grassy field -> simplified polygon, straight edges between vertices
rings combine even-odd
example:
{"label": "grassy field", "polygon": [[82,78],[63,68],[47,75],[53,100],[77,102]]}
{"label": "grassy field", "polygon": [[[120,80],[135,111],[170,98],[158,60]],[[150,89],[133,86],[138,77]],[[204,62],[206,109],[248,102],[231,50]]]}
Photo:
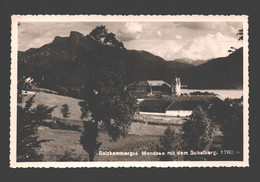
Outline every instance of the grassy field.
{"label": "grassy field", "polygon": [[[63,118],[61,111],[61,108],[63,104],[67,104],[69,107],[70,116],[66,119],[75,120],[80,120],[81,113],[80,108],[80,107],[78,104],[81,100],[70,97],[53,94],[46,93],[42,92],[40,92],[35,96],[34,101],[32,108],[33,107],[37,106],[39,104],[43,104],[48,106],[51,107],[57,106],[52,113],[52,116],[55,117],[59,118]],[[29,96],[24,96],[24,101],[28,100],[32,95],[27,95]]]}
{"label": "grassy field", "polygon": [[[128,137],[124,139],[122,138],[115,143],[111,143],[108,135],[104,130],[100,130],[98,140],[102,143],[100,151],[129,152],[138,152],[139,156],[108,156],[96,155],[95,160],[98,161],[156,161],[159,159],[155,156],[142,156],[140,151],[147,151],[151,152],[155,151],[155,145],[159,143],[159,136],[163,135],[167,125],[148,125],[143,123],[133,122],[130,128]],[[50,140],[47,142],[43,143],[38,152],[44,155],[44,161],[56,161],[67,152],[73,155],[78,160],[88,160],[88,154],[83,149],[79,141],[80,140],[81,132],[67,129],[51,129],[45,126],[40,126],[38,131],[39,139]],[[57,106],[52,113],[52,120],[59,119],[65,124],[82,126],[80,118],[81,112],[78,104],[81,100],[69,97],[41,92],[39,92],[35,97],[33,107],[39,104],[43,104],[52,107]],[[69,108],[70,116],[65,119],[60,111],[62,104],[68,104]],[[217,132],[218,137],[215,138],[214,147],[218,148],[222,140],[219,136],[221,133]],[[177,131],[181,130],[181,126],[175,126]],[[28,100],[30,96],[25,96],[23,101]]]}
{"label": "grassy field", "polygon": [[[116,142],[110,142],[108,134],[104,130],[99,131],[98,141],[103,142],[99,150],[99,151],[126,152],[138,152],[139,156],[122,156],[118,155],[114,156],[110,155],[104,156],[96,154],[95,161],[159,161],[158,157],[154,156],[142,156],[140,152],[145,151],[151,152],[156,151],[155,147],[159,142],[159,135],[163,134],[165,128],[161,127],[145,125],[143,124],[133,123],[132,127],[130,130],[129,134],[125,139],[121,138]],[[44,161],[56,161],[60,159],[58,158],[66,153],[64,152],[70,152],[74,156],[76,156],[79,160],[86,161],[88,160],[88,154],[84,151],[80,141],[81,132],[77,131],[66,130],[56,129],[51,129],[47,127],[43,127],[41,126],[38,131],[39,139],[48,140],[48,142],[42,143],[38,153],[44,154]],[[217,136],[214,140],[212,147],[212,149],[216,149],[220,147],[222,141],[222,137]]]}
{"label": "grassy field", "polygon": [[[72,152],[75,156],[79,157],[83,161],[88,159],[87,153],[83,150],[82,146],[79,141],[80,139],[81,133],[77,131],[64,130],[56,129],[50,129],[46,127],[40,127],[38,131],[39,139],[49,140],[49,141],[41,144],[41,147],[38,152],[44,155],[44,161],[57,161],[61,155],[64,155],[65,151]],[[107,133],[101,130],[99,136],[98,140],[103,143],[98,151],[132,152],[139,152],[139,156],[108,156],[96,155],[95,161],[155,161],[159,159],[154,156],[142,156],[140,151],[155,151],[150,148],[159,142],[159,136],[140,136],[131,134],[127,137],[125,139],[121,138],[117,142],[113,143],[109,141],[109,137]]]}

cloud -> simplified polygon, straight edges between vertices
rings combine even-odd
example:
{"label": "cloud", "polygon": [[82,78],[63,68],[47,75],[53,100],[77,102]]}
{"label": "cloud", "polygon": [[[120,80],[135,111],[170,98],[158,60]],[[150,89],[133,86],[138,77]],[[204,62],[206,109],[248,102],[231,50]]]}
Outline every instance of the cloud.
{"label": "cloud", "polygon": [[208,24],[203,22],[202,23],[198,22],[179,22],[175,24],[177,25],[176,26],[180,28],[181,27],[187,28],[190,29],[200,29],[208,27]]}
{"label": "cloud", "polygon": [[143,26],[141,24],[137,23],[136,23],[130,22],[132,23],[126,23],[123,28],[120,28],[117,33],[117,38],[122,41],[126,42],[127,41],[140,39],[141,36],[143,31]]}
{"label": "cloud", "polygon": [[182,45],[179,43],[184,41],[178,39],[174,40],[163,40],[157,39],[141,40],[143,39],[125,42],[125,45],[128,49],[145,50],[163,58],[166,60],[172,60],[182,58],[187,58],[195,60],[201,59],[204,60],[220,57],[224,57],[228,55],[228,51],[231,46],[238,48],[242,46],[242,41],[238,41],[237,39],[223,34],[219,32],[213,34],[208,33],[204,36],[197,37]]}
{"label": "cloud", "polygon": [[[19,36],[18,43],[18,49],[22,51],[24,51],[30,48],[38,48],[45,44],[52,42],[55,36],[59,36],[64,37],[69,36],[70,31],[74,30],[75,31],[79,31],[83,33],[85,34],[88,33],[86,30],[89,30],[88,25],[81,23],[66,23],[56,22],[58,23],[49,22],[45,23],[45,22],[32,22],[28,23],[21,23],[21,24],[18,29]],[[80,30],[85,30],[84,31],[80,31]]]}
{"label": "cloud", "polygon": [[179,28],[177,29],[182,29],[182,31],[185,31],[185,29],[191,31],[193,31],[193,33],[200,32],[201,34],[210,33],[214,33],[221,32],[222,34],[234,37],[236,37],[236,32],[237,34],[238,30],[243,28],[243,23],[241,22],[179,22],[175,25]]}
{"label": "cloud", "polygon": [[176,35],[175,38],[178,39],[182,39],[182,36],[178,35]]}
{"label": "cloud", "polygon": [[130,41],[125,43],[125,45],[128,49],[143,50],[147,51],[153,54],[161,57],[167,60],[171,60],[175,59],[175,54],[183,47],[179,45],[177,41],[173,40],[169,40],[151,39],[146,39],[144,40],[136,40]]}
{"label": "cloud", "polygon": [[210,29],[214,30],[219,29],[227,29],[232,26],[237,28],[242,26],[242,22],[180,22],[176,23],[176,25],[178,28],[182,27],[190,29],[206,29],[210,30]]}
{"label": "cloud", "polygon": [[176,56],[180,58],[201,59],[205,60],[208,59],[219,57],[224,57],[228,55],[228,51],[232,45],[232,47],[234,47],[238,48],[242,46],[242,42],[239,41],[235,38],[224,35],[222,33],[218,32],[215,34],[208,34],[205,36],[199,37],[194,39],[180,49]]}

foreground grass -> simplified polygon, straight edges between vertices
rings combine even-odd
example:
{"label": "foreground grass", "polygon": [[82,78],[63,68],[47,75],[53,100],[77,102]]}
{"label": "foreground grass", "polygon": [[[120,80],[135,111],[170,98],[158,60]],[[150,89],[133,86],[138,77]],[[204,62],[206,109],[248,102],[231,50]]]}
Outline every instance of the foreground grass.
{"label": "foreground grass", "polygon": [[[132,152],[139,152],[139,156],[101,156],[97,154],[94,161],[156,161],[159,159],[154,156],[142,156],[140,151],[151,151],[149,152],[155,151],[151,147],[158,143],[159,143],[159,136],[142,136],[129,134],[127,138],[124,139],[122,138],[115,142],[114,143],[110,142],[108,134],[104,131],[100,131],[100,134],[98,140],[102,142],[100,149],[100,151]],[[66,130],[54,129],[50,129],[46,127],[40,127],[38,131],[40,139],[50,140],[49,141],[41,144],[41,147],[38,152],[44,154],[44,161],[57,161],[61,155],[64,155],[65,151],[73,151],[73,155],[80,156],[81,160],[86,161],[88,157],[87,153],[83,150],[82,146],[79,141],[80,139],[81,133],[77,131]]]}
{"label": "foreground grass", "polygon": [[[155,145],[159,143],[160,134],[162,136],[165,129],[161,126],[153,128],[157,126],[153,126],[145,125],[137,123],[133,123],[128,135],[125,139],[121,138],[116,142],[110,142],[110,138],[104,130],[100,130],[98,140],[103,143],[98,151],[117,152],[138,152],[139,156],[124,156],[100,155],[96,154],[95,161],[158,161],[159,159],[155,156],[142,156],[141,153],[143,151],[151,152],[155,151]],[[47,127],[41,126],[38,131],[39,139],[48,140],[48,142],[42,143],[39,152],[44,155],[43,161],[59,161],[60,157],[64,155],[66,152],[74,156],[75,160],[70,161],[88,161],[88,154],[84,151],[80,141],[81,132],[77,131],[57,129],[51,129]],[[219,149],[224,139],[220,136],[216,136],[212,145],[212,149]],[[146,133],[142,132],[146,129]]]}

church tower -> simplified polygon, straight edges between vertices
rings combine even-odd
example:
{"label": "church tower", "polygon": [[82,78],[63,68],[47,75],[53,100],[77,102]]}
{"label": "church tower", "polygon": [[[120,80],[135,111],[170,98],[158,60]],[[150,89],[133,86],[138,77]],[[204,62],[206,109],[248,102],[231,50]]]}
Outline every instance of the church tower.
{"label": "church tower", "polygon": [[179,77],[175,77],[172,82],[172,95],[179,96],[181,93],[181,82]]}

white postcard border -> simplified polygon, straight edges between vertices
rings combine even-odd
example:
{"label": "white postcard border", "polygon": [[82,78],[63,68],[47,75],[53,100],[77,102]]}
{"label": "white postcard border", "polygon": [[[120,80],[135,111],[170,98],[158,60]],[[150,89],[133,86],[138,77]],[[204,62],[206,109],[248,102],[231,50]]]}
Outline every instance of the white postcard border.
{"label": "white postcard border", "polygon": [[[94,168],[113,167],[111,168],[120,167],[160,167],[164,168],[169,167],[249,167],[249,102],[248,104],[249,96],[249,75],[248,68],[249,64],[248,47],[249,42],[248,27],[248,15],[171,15],[141,15],[139,16],[131,15],[56,15],[13,15],[11,18],[11,74],[10,97],[10,114],[11,112],[10,121],[10,168],[26,168],[30,167],[37,168],[47,168],[51,167],[60,168],[67,168],[65,167],[76,168],[87,167]],[[100,22],[118,22],[122,21],[135,22],[193,22],[243,22],[244,37],[243,44],[243,104],[243,147],[243,161],[176,161],[154,162],[145,161],[131,162],[52,162],[17,162],[16,157],[17,119],[17,71],[18,37],[18,22]]]}

